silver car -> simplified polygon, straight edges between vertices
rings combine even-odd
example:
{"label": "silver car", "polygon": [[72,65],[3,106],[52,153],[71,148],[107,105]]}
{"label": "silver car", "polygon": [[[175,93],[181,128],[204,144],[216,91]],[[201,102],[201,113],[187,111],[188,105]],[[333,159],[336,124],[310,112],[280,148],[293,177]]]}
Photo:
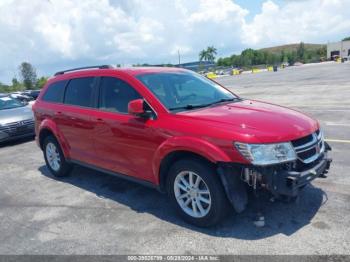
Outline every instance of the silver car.
{"label": "silver car", "polygon": [[34,136],[34,118],[33,113],[31,109],[31,105],[26,102],[22,102],[18,100],[7,95],[0,95],[0,143],[2,142],[20,138]]}

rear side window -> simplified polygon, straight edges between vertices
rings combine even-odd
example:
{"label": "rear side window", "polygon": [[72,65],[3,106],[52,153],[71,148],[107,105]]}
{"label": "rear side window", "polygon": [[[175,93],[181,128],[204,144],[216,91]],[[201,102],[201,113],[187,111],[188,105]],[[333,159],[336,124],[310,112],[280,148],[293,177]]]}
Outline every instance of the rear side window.
{"label": "rear side window", "polygon": [[134,88],[124,81],[113,77],[104,77],[101,79],[100,90],[99,109],[106,111],[125,113],[128,113],[128,104],[131,100],[142,98],[139,94]]}
{"label": "rear side window", "polygon": [[88,77],[84,78],[81,78],[71,79],[66,88],[65,97],[64,103],[67,104],[85,107],[93,107],[92,97],[93,93],[94,82],[95,78],[93,77]]}
{"label": "rear side window", "polygon": [[50,102],[61,103],[63,102],[64,90],[65,84],[66,86],[67,81],[66,80],[64,81],[60,81],[52,83],[47,89],[42,99],[44,101]]}

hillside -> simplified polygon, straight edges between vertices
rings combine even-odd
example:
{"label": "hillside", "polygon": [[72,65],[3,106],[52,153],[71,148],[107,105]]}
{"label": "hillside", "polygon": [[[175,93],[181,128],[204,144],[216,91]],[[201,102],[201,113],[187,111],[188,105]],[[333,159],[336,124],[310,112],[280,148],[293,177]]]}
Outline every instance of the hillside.
{"label": "hillside", "polygon": [[[299,43],[294,43],[296,44],[292,44],[277,46],[259,49],[261,51],[265,51],[270,52],[276,54],[280,54],[284,49],[284,52],[289,53],[287,52],[297,51],[298,46],[299,48]],[[321,44],[317,44],[305,43],[305,49],[309,51],[311,51],[316,50],[325,46],[326,45]]]}

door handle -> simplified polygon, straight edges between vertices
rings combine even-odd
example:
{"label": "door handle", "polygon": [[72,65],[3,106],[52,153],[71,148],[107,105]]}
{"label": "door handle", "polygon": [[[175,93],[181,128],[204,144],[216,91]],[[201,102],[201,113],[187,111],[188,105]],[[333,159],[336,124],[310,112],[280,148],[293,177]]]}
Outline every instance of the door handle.
{"label": "door handle", "polygon": [[78,122],[79,120],[79,119],[75,117],[69,117],[71,116],[68,117],[69,121],[73,121]]}

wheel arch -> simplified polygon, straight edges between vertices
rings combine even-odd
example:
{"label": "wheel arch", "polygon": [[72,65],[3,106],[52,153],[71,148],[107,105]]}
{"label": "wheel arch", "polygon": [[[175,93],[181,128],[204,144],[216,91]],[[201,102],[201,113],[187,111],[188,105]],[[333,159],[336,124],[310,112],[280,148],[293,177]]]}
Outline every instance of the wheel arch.
{"label": "wheel arch", "polygon": [[221,161],[230,161],[229,157],[221,150],[214,145],[208,142],[201,139],[195,138],[191,138],[184,137],[180,138],[172,138],[166,141],[160,146],[155,155],[153,163],[153,171],[159,184],[160,191],[165,192],[165,186],[169,168],[170,168],[173,163],[181,159],[190,158],[199,160],[211,165],[215,165]]}
{"label": "wheel arch", "polygon": [[181,150],[177,150],[170,153],[163,158],[160,165],[159,170],[159,187],[162,192],[166,192],[166,185],[167,177],[169,170],[173,163],[183,159],[194,159],[199,161],[204,162],[207,164],[215,166],[217,164],[213,162],[212,162],[206,158],[201,155],[198,154],[190,151]]}
{"label": "wheel arch", "polygon": [[62,134],[61,136],[60,133],[56,125],[53,121],[46,119],[41,124],[39,128],[39,134],[38,136],[39,140],[38,140],[40,148],[43,150],[43,141],[44,143],[46,137],[50,135],[51,135],[56,139],[60,146],[62,150],[65,157],[65,158],[69,158],[69,154],[68,145],[65,140]]}
{"label": "wheel arch", "polygon": [[46,138],[47,137],[51,135],[52,136],[54,136],[54,133],[49,128],[45,127],[46,128],[41,129],[39,135],[39,145],[42,150],[43,150],[43,145],[44,141]]}

